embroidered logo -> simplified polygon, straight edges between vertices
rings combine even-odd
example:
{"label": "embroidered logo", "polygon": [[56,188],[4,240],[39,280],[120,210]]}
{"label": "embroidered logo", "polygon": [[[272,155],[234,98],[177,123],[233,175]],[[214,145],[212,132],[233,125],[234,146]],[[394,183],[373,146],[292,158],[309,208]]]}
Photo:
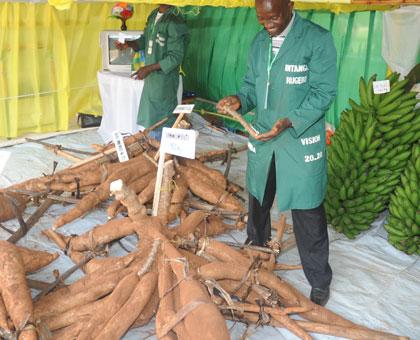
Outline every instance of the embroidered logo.
{"label": "embroidered logo", "polygon": [[308,70],[308,66],[306,64],[298,65],[289,64],[285,64],[285,72],[307,72]]}

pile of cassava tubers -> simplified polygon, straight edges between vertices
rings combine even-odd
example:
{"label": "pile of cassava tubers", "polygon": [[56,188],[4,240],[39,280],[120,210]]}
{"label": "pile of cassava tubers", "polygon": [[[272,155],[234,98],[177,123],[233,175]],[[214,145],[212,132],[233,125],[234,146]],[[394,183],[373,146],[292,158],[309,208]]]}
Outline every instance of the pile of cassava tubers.
{"label": "pile of cassava tubers", "polygon": [[[123,163],[114,162],[116,155],[103,149],[104,156],[96,157],[50,176],[33,179],[0,191],[0,222],[9,219],[25,209],[30,197],[28,193],[57,194],[75,192],[83,196],[66,213],[54,221],[53,227],[42,232],[51,240],[85,272],[85,276],[69,285],[65,285],[64,276],[59,276],[54,284],[47,284],[37,296],[31,297],[26,273],[36,271],[54,260],[57,256],[16,246],[8,241],[0,241],[0,337],[8,339],[120,339],[129,329],[147,324],[156,316],[156,335],[158,339],[229,339],[230,335],[225,320],[235,320],[249,324],[268,325],[285,328],[302,339],[311,339],[310,333],[319,333],[355,339],[404,339],[398,336],[358,326],[323,307],[316,305],[274,272],[288,267],[276,264],[276,252],[265,252],[252,248],[237,249],[210,237],[244,226],[244,208],[235,195],[238,186],[230,184],[222,174],[197,160],[174,158],[166,160],[160,195],[157,216],[150,216],[148,207],[154,196],[157,166],[155,160],[157,143],[141,133],[125,140],[131,159]],[[58,228],[84,215],[101,203],[109,199],[110,195],[116,199],[107,207],[109,222],[96,226],[84,234],[68,236],[58,232]],[[138,236],[137,248],[123,257],[106,257],[109,244],[133,234]],[[272,241],[273,249],[279,244],[287,223],[283,216],[279,224],[276,238]],[[128,214],[125,218],[117,214],[124,211]],[[190,198],[192,194],[206,202]]]}

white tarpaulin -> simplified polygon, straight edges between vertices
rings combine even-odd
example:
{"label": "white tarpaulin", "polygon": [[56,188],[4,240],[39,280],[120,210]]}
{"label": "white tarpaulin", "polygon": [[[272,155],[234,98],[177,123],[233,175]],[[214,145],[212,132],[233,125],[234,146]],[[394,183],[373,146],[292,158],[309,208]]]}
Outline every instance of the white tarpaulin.
{"label": "white tarpaulin", "polygon": [[[330,228],[330,260],[334,275],[331,287],[331,297],[327,307],[333,311],[352,321],[371,328],[408,336],[412,339],[420,339],[420,262],[418,256],[408,256],[392,247],[386,240],[386,233],[382,226],[384,216],[368,231],[352,242]],[[51,172],[53,161],[59,160],[59,170],[71,164],[36,144],[26,143],[4,149],[12,153],[4,171],[0,176],[0,188],[23,180]],[[50,228],[54,219],[68,209],[70,206],[54,205],[18,244],[28,247],[60,252],[56,246],[42,235],[41,231]],[[229,142],[240,144],[247,143],[245,138],[226,132],[220,132],[205,126],[203,120],[193,114],[192,119],[195,127],[200,133],[198,141],[198,151],[213,149],[226,148]],[[87,150],[88,145],[101,142],[101,137],[93,130],[48,139],[47,141],[69,147]],[[106,222],[106,212],[102,209],[96,209],[86,216],[60,228],[60,232],[67,234],[80,234],[90,229],[97,224]],[[248,339],[297,339],[286,330],[269,327],[261,327],[247,330]],[[72,261],[62,253],[60,258],[38,273],[31,275],[31,278],[46,281],[53,281],[52,269],[58,269],[62,273],[73,265]],[[240,185],[245,185],[246,152],[242,152],[233,160],[229,179]],[[301,270],[278,273],[305,294],[309,296],[310,288]],[[154,339],[154,319],[150,324],[145,327],[130,331],[123,339]],[[278,262],[292,264],[299,264],[299,256],[295,248],[279,256]],[[244,324],[228,322],[233,339],[240,339],[247,328]],[[220,238],[228,241],[241,242],[245,241],[245,231],[235,231]],[[133,250],[137,241],[135,236],[125,238],[122,242],[126,248]],[[116,243],[110,249],[111,256],[124,255],[125,251]],[[2,224],[7,227],[17,229],[18,225],[16,221],[10,221]],[[80,271],[71,276],[67,283],[71,282],[82,276]],[[315,334],[314,339],[337,339],[337,338]],[[6,239],[9,235],[0,228],[0,239]],[[26,219],[35,208],[30,206],[25,213]],[[273,213],[275,220],[279,214],[274,209]],[[214,162],[215,167],[225,168]],[[288,212],[288,223],[292,223]]]}
{"label": "white tarpaulin", "polygon": [[382,55],[386,62],[392,70],[401,73],[404,77],[415,66],[419,56],[420,50],[420,6],[406,6],[395,10],[383,12],[383,19]]}

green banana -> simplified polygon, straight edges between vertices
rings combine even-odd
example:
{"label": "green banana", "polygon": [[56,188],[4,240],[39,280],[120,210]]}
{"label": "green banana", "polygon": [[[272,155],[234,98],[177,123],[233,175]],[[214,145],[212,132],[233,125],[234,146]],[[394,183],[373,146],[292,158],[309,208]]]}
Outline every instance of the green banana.
{"label": "green banana", "polygon": [[363,106],[358,104],[353,100],[350,97],[349,102],[350,106],[352,107],[353,111],[357,111],[357,112],[365,114],[369,114],[371,112],[370,109],[367,108]]}
{"label": "green banana", "polygon": [[391,124],[380,124],[378,127],[378,131],[380,131],[382,133],[386,133],[392,130],[394,126],[392,122]]}
{"label": "green banana", "polygon": [[416,114],[415,110],[410,113],[406,114],[398,119],[397,123],[396,121],[397,126],[398,126],[404,123],[411,121],[411,120]]}
{"label": "green banana", "polygon": [[409,91],[411,92],[408,92],[400,97],[403,103],[404,102],[405,102],[416,98],[417,94],[417,92],[413,91]]}
{"label": "green banana", "polygon": [[406,235],[405,233],[397,229],[392,227],[390,224],[385,224],[387,225],[384,225],[385,230],[387,230],[389,234],[395,235],[396,236],[405,237]]}
{"label": "green banana", "polygon": [[383,139],[381,138],[374,140],[370,145],[368,145],[367,149],[368,151],[375,150],[383,143]]}
{"label": "green banana", "polygon": [[399,129],[396,128],[388,132],[383,135],[385,140],[390,140],[402,133],[401,132],[400,129]]}
{"label": "green banana", "polygon": [[373,87],[373,83],[376,79],[377,75],[375,74],[371,76],[367,84],[367,88],[366,92],[367,102],[369,107],[374,107],[374,98]]}
{"label": "green banana", "polygon": [[401,80],[395,83],[391,86],[391,92],[395,90],[396,92],[396,90],[404,88],[408,83],[411,80],[407,78],[402,80]]}
{"label": "green banana", "polygon": [[411,131],[413,132],[408,132],[406,133],[402,136],[401,137],[400,143],[405,144],[409,143],[413,138],[415,136],[415,132]]}
{"label": "green banana", "polygon": [[359,82],[359,95],[361,102],[362,106],[367,109],[369,109],[369,105],[367,95],[367,90],[366,83],[363,77],[360,77]]}
{"label": "green banana", "polygon": [[[411,112],[413,110],[407,110],[409,111],[402,112],[398,112],[396,111],[391,114],[383,115],[385,116],[378,115],[377,118],[380,123],[385,124],[390,123],[396,121],[401,118],[404,114]],[[410,109],[409,107],[408,109]]]}
{"label": "green banana", "polygon": [[410,100],[406,100],[402,99],[402,97],[401,96],[402,103],[400,107],[400,109],[408,107],[410,107],[414,108],[419,101],[420,103],[420,100],[418,100],[415,98]]}
{"label": "green banana", "polygon": [[381,102],[378,107],[378,111],[381,110],[383,110],[383,108],[396,101],[400,96],[404,94],[404,90],[401,89],[394,92],[389,92],[386,96]]}
{"label": "green banana", "polygon": [[401,99],[397,99],[385,106],[379,107],[377,111],[377,115],[385,115],[397,109],[401,104]]}

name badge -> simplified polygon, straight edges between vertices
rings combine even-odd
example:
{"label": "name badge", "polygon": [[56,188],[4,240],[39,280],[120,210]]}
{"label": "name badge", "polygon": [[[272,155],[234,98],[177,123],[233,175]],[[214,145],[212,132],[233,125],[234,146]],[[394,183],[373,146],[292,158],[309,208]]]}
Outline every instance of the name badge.
{"label": "name badge", "polygon": [[149,55],[151,55],[153,50],[153,40],[149,40],[148,44],[148,48],[147,53]]}
{"label": "name badge", "polygon": [[250,142],[248,140],[248,148],[251,152],[256,153],[256,149],[254,145]]}

